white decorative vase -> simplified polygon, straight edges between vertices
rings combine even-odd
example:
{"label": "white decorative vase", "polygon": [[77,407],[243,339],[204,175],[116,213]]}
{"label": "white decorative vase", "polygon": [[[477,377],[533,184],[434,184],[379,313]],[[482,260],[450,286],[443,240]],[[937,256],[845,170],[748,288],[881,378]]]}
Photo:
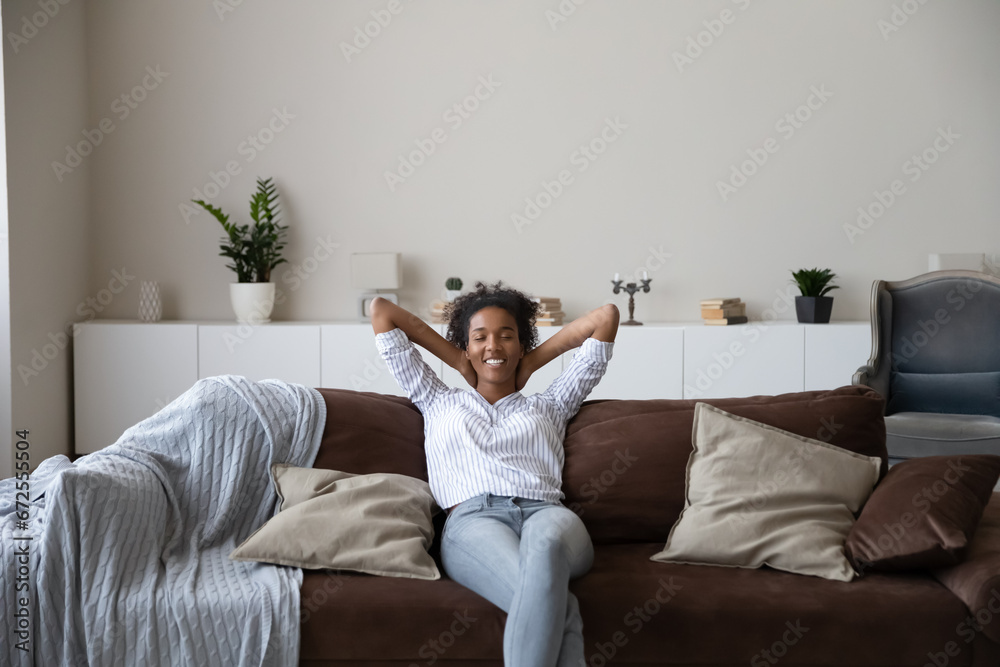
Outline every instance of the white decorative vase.
{"label": "white decorative vase", "polygon": [[462,290],[455,290],[445,289],[445,300],[448,302],[452,302],[460,296],[462,295]]}
{"label": "white decorative vase", "polygon": [[140,288],[138,315],[140,320],[144,322],[156,322],[160,320],[162,315],[162,305],[159,286],[157,282],[153,281],[141,281]]}
{"label": "white decorative vase", "polygon": [[275,299],[275,284],[271,282],[265,283],[230,283],[230,293],[231,303],[238,322],[254,325],[269,322]]}

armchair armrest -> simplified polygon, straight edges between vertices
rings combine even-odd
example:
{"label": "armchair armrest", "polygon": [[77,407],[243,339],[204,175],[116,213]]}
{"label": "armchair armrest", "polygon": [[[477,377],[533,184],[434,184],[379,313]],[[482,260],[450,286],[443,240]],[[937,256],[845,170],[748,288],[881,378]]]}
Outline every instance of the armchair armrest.
{"label": "armchair armrest", "polygon": [[970,626],[976,630],[982,627],[982,633],[995,642],[1000,643],[1000,588],[1000,493],[994,493],[984,512],[970,545],[965,560],[958,565],[933,571],[935,578],[966,604],[973,620],[978,616],[984,620],[987,616],[994,621]]}
{"label": "armchair armrest", "polygon": [[860,367],[852,376],[852,385],[863,385],[868,386],[869,378],[874,375],[876,371],[873,366],[867,364]]}

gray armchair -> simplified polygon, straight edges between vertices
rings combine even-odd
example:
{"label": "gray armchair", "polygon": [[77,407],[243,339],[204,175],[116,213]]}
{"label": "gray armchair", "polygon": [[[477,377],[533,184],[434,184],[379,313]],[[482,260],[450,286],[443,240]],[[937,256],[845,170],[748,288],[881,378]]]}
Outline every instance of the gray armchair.
{"label": "gray armchair", "polygon": [[959,270],[933,272],[898,282],[876,281],[871,290],[871,315],[873,348],[870,361],[853,375],[853,384],[870,386],[886,399],[885,417],[890,464],[914,457],[945,454],[1000,454],[1000,279],[987,274]]}

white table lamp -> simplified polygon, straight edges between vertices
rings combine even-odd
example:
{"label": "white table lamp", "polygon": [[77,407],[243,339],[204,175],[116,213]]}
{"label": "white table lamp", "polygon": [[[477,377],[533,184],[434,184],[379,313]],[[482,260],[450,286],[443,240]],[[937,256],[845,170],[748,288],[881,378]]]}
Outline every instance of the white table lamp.
{"label": "white table lamp", "polygon": [[358,315],[363,320],[367,320],[370,316],[370,304],[373,299],[380,296],[398,305],[398,296],[392,292],[382,293],[378,290],[392,290],[399,289],[401,285],[401,262],[399,253],[352,253],[351,258],[351,266],[352,286],[356,289],[367,290],[358,300]]}
{"label": "white table lamp", "polygon": [[983,271],[985,262],[985,253],[947,253],[935,254],[929,254],[928,271],[953,270],[961,269],[965,270]]}

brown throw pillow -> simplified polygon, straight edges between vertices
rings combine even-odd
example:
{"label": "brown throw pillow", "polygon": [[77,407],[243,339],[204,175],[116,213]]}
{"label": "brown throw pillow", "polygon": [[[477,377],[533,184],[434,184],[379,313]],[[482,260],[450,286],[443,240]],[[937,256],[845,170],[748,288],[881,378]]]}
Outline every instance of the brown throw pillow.
{"label": "brown throw pillow", "polygon": [[952,455],[911,459],[893,466],[872,494],[846,540],[845,549],[852,564],[860,574],[870,571],[892,571],[946,567],[961,562],[1000,474],[1000,455]]}

